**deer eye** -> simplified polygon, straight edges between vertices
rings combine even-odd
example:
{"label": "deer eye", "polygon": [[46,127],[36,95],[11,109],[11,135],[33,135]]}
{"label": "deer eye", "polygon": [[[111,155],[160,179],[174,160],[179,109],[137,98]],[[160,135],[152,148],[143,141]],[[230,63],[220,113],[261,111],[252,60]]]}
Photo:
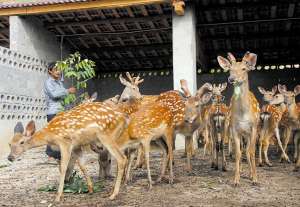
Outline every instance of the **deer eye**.
{"label": "deer eye", "polygon": [[242,68],[243,71],[247,70],[245,69],[247,68]]}
{"label": "deer eye", "polygon": [[24,143],[24,141],[21,141],[20,144],[23,145]]}

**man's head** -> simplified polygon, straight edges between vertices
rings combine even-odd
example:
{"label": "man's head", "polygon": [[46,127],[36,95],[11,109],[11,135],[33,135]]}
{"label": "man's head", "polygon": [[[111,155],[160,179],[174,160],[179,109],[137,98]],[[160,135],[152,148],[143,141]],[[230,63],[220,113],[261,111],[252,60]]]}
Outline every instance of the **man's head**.
{"label": "man's head", "polygon": [[56,63],[57,62],[51,62],[48,66],[48,74],[53,78],[56,80],[59,80],[61,77],[61,72],[58,68],[57,70]]}

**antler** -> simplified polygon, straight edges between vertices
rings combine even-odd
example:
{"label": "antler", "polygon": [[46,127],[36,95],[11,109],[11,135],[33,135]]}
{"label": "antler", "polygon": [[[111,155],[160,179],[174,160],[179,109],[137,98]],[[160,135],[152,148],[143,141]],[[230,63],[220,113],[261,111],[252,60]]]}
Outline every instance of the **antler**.
{"label": "antler", "polygon": [[192,96],[189,90],[187,85],[187,81],[183,79],[180,80],[181,88],[183,91],[185,96],[187,97],[191,97]]}
{"label": "antler", "polygon": [[137,76],[135,79],[134,83],[136,86],[143,82],[145,80],[143,79],[140,80],[140,76]]}
{"label": "antler", "polygon": [[201,97],[203,94],[205,90],[207,90],[212,91],[213,89],[213,88],[212,84],[208,83],[203,84],[201,87],[200,87],[196,93],[196,97],[197,96]]}
{"label": "antler", "polygon": [[129,79],[131,83],[134,83],[134,79],[132,77],[129,72],[126,72],[126,75],[128,79]]}

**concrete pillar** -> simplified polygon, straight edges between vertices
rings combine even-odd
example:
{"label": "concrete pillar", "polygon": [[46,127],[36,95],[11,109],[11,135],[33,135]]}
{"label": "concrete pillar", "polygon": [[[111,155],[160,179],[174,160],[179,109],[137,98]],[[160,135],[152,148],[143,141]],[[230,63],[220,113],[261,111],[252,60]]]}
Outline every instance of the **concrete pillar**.
{"label": "concrete pillar", "polygon": [[[173,75],[174,89],[176,90],[180,89],[180,79],[184,79],[188,81],[188,85],[190,90],[193,95],[197,91],[196,67],[197,57],[196,28],[196,20],[194,7],[191,5],[186,5],[185,12],[184,16],[177,16],[174,11],[173,14],[172,26],[173,32]],[[177,134],[176,143],[176,149],[183,149],[185,145],[183,136]]]}
{"label": "concrete pillar", "polygon": [[[36,17],[28,16],[24,17],[14,16],[9,16],[10,30],[10,49],[25,54],[36,57],[40,59],[46,60],[48,62],[60,60],[61,56],[60,42],[57,39],[54,33],[49,32],[45,27],[44,29],[42,22]],[[67,50],[69,49],[63,48],[63,57],[70,52]]]}
{"label": "concrete pillar", "polygon": [[180,79],[186,79],[188,82],[189,88],[192,93],[195,93],[197,88],[196,73],[196,56],[197,58],[196,51],[197,47],[196,40],[196,20],[194,7],[191,5],[186,5],[185,12],[184,16],[178,16],[173,11],[173,27],[172,25],[173,33],[173,73],[174,89],[180,89]]}

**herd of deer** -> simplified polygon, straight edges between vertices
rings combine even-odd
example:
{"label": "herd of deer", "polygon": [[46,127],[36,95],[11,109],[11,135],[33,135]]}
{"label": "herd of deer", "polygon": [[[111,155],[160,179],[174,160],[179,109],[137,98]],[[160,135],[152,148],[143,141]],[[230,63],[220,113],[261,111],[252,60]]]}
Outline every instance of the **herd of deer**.
{"label": "herd of deer", "polygon": [[[149,154],[151,150],[158,150],[162,152],[161,170],[158,182],[163,178],[168,166],[169,172],[169,183],[173,183],[173,160],[174,138],[177,133],[185,136],[186,170],[191,171],[191,158],[194,152],[193,137],[195,133],[204,135],[205,147],[210,149],[212,158],[212,167],[218,170],[218,162],[219,152],[222,156],[222,170],[226,171],[226,163],[224,145],[228,144],[229,154],[232,149],[231,144],[233,139],[235,152],[235,169],[234,184],[238,185],[240,181],[240,166],[241,152],[245,147],[246,155],[250,170],[250,176],[254,184],[257,183],[257,177],[255,159],[255,152],[257,140],[259,148],[259,165],[263,165],[262,156],[263,151],[266,165],[271,166],[267,153],[270,143],[276,140],[282,153],[281,158],[289,161],[286,150],[290,135],[295,131],[295,154],[296,168],[300,168],[300,133],[296,130],[300,128],[300,104],[296,105],[295,98],[300,92],[300,84],[292,91],[288,91],[284,85],[278,85],[278,94],[276,85],[270,92],[260,87],[258,88],[267,104],[260,108],[257,100],[249,89],[248,72],[256,67],[257,54],[247,52],[241,61],[237,61],[230,52],[227,59],[220,56],[217,58],[220,65],[223,69],[231,72],[227,82],[233,85],[234,89],[230,105],[226,106],[222,92],[226,89],[227,83],[217,85],[206,83],[194,94],[189,91],[186,80],[181,80],[181,88],[184,93],[175,90],[164,92],[158,95],[141,95],[138,86],[143,81],[138,77],[132,77],[127,73],[128,81],[120,76],[121,83],[126,86],[122,94],[101,102],[94,102],[90,99],[68,111],[59,113],[48,125],[36,132],[34,121],[30,121],[26,127],[25,131],[19,127],[10,143],[11,152],[8,158],[11,162],[28,149],[48,144],[59,149],[62,155],[60,163],[60,180],[56,201],[60,201],[63,191],[64,181],[69,179],[76,160],[87,181],[89,191],[93,192],[93,184],[84,166],[81,161],[82,147],[88,145],[95,151],[99,153],[100,173],[103,176],[107,175],[109,170],[108,153],[116,159],[117,165],[117,176],[113,192],[109,199],[114,199],[118,194],[122,181],[126,183],[131,179],[130,170],[133,162],[137,155],[135,168],[144,163],[147,168],[149,185],[151,189],[152,183],[149,161]],[[280,138],[279,127],[284,126],[284,134]]]}

